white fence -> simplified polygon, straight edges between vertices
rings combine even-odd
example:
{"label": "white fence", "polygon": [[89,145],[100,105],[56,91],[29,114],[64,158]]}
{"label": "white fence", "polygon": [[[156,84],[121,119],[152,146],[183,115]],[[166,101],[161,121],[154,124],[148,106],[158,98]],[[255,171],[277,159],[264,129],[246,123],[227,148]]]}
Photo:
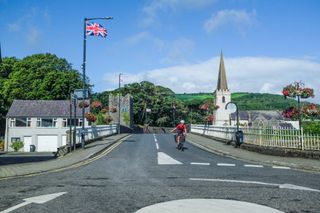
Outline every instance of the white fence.
{"label": "white fence", "polygon": [[[101,125],[97,126],[87,127],[84,129],[85,138],[85,141],[91,140],[97,138],[110,135],[117,133],[117,125]],[[76,129],[76,143],[81,143],[81,136],[82,128],[80,127]],[[69,138],[68,139],[69,141]]]}
{"label": "white fence", "polygon": [[[244,132],[244,143],[257,145],[262,146],[297,149],[308,150],[320,150],[320,135],[313,135],[305,133],[296,129],[289,129],[269,127],[254,128],[248,127],[243,128],[239,128]],[[229,140],[234,140],[235,127],[227,127],[208,125],[191,125],[191,132],[211,136],[218,138]]]}

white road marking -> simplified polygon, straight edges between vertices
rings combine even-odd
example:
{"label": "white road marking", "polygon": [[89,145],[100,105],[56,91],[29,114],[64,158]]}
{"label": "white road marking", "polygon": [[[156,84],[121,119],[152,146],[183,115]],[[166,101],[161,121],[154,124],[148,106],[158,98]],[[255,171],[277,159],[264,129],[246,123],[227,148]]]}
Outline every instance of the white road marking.
{"label": "white road marking", "polygon": [[158,164],[161,165],[181,165],[182,163],[178,161],[166,154],[162,152],[158,152]]}
{"label": "white road marking", "polygon": [[157,141],[156,137],[155,139],[154,139],[156,143]]}
{"label": "white road marking", "polygon": [[277,169],[286,169],[287,170],[292,169],[290,167],[280,166],[272,166],[272,168]]}
{"label": "white road marking", "polygon": [[159,150],[159,146],[157,142],[156,145],[157,150]]}
{"label": "white road marking", "polygon": [[189,163],[192,165],[210,165],[210,163],[202,163],[194,162]]}
{"label": "white road marking", "polygon": [[195,178],[189,178],[189,180],[194,181],[202,181],[219,182],[225,182],[234,183],[251,184],[262,185],[273,186],[277,187],[281,189],[285,189],[302,190],[307,191],[320,192],[320,190],[306,187],[289,184],[280,184],[270,183],[255,181],[249,181],[237,180],[219,179],[213,179]]}
{"label": "white road marking", "polygon": [[8,213],[22,207],[32,203],[41,204],[43,204],[60,196],[67,193],[68,192],[59,192],[61,193],[50,194],[34,197],[32,197],[28,198],[24,199],[23,198],[24,202],[15,206],[9,208],[5,210],[0,212],[1,213]]}
{"label": "white road marking", "polygon": [[213,199],[185,199],[183,200],[176,200],[164,202],[145,207],[135,212],[138,213],[143,213],[172,212],[195,213],[210,213],[214,212],[227,213],[231,212],[238,213],[256,212],[273,213],[283,213],[280,211],[266,206],[253,203],[246,202],[233,200]]}
{"label": "white road marking", "polygon": [[262,168],[265,166],[261,165],[257,165],[245,164],[244,167],[258,168]]}
{"label": "white road marking", "polygon": [[234,164],[221,163],[217,163],[217,166],[228,166],[232,167],[236,165]]}

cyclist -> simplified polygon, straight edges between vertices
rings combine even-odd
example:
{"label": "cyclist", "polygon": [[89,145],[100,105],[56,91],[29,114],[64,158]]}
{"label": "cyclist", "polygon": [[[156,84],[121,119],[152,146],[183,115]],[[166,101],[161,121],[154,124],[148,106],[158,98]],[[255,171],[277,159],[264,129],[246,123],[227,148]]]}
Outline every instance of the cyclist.
{"label": "cyclist", "polygon": [[183,147],[179,146],[181,141],[181,137],[183,137],[183,141],[184,140],[186,136],[186,131],[187,133],[186,128],[185,121],[183,120],[181,120],[179,124],[172,130],[170,131],[173,132],[174,132],[176,129],[178,133],[177,138],[177,148],[180,149]]}

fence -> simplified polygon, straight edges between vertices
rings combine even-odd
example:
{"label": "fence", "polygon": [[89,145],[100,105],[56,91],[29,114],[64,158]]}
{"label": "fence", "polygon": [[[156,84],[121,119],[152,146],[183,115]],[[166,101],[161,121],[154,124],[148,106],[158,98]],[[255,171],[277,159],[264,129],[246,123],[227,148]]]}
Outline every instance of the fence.
{"label": "fence", "polygon": [[[84,129],[85,141],[93,140],[93,139],[105,136],[111,135],[117,133],[117,125],[101,125],[97,126],[87,127]],[[81,143],[81,136],[82,128],[80,127],[76,129],[76,143]],[[68,136],[68,142],[69,140],[69,134]]]}
{"label": "fence", "polygon": [[[311,150],[320,150],[320,135],[313,135],[305,133],[301,129],[301,133],[298,129],[281,128],[269,127],[264,127],[256,128],[246,127],[241,129],[244,134],[244,143],[257,145],[262,146],[274,147],[294,149]],[[191,125],[191,132],[202,134],[219,138],[227,140],[235,140],[234,135],[236,128],[234,127],[227,127],[208,125]]]}

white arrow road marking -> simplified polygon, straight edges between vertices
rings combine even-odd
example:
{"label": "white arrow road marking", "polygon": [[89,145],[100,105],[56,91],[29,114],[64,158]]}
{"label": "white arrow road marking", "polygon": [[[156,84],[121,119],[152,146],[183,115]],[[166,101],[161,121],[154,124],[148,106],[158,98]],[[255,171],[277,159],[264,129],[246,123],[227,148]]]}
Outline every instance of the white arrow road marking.
{"label": "white arrow road marking", "polygon": [[219,163],[217,163],[217,166],[235,166],[235,164]]}
{"label": "white arrow road marking", "polygon": [[1,213],[8,213],[22,207],[32,203],[41,204],[43,204],[60,196],[67,193],[68,192],[59,192],[61,193],[50,194],[34,197],[23,199],[25,202],[22,203],[15,206],[9,208],[5,210],[0,212]]}
{"label": "white arrow road marking", "polygon": [[204,163],[194,162],[189,163],[192,165],[210,165],[210,163]]}
{"label": "white arrow road marking", "polygon": [[210,213],[214,212],[227,213],[231,212],[236,213],[245,213],[249,212],[266,213],[282,213],[282,212],[273,208],[253,203],[246,202],[233,200],[213,199],[187,199],[183,200],[176,200],[165,202],[160,203],[153,205],[145,207],[137,211],[136,213],[149,213],[172,212],[195,213]]}
{"label": "white arrow road marking", "polygon": [[166,154],[162,152],[158,152],[158,164],[161,165],[181,165],[182,163],[178,161]]}
{"label": "white arrow road marking", "polygon": [[157,142],[156,145],[157,150],[159,150],[159,146]]}
{"label": "white arrow road marking", "polygon": [[219,179],[212,179],[194,178],[189,178],[189,180],[196,181],[203,181],[220,182],[238,183],[251,184],[264,185],[273,186],[277,187],[281,189],[285,189],[302,190],[307,191],[320,192],[320,190],[306,187],[289,184],[280,184],[270,183],[255,181],[249,181],[237,180]]}

